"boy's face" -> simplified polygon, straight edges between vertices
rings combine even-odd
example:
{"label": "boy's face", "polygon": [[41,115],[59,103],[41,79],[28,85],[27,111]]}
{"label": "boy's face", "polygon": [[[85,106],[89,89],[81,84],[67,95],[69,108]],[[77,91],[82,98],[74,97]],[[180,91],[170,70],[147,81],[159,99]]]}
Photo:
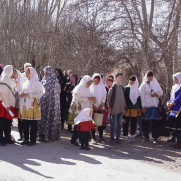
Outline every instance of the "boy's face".
{"label": "boy's face", "polygon": [[117,83],[120,83],[118,84],[122,83],[122,76],[120,74],[116,79]]}
{"label": "boy's face", "polygon": [[94,85],[98,85],[100,83],[100,79],[96,78],[94,78],[93,81]]}

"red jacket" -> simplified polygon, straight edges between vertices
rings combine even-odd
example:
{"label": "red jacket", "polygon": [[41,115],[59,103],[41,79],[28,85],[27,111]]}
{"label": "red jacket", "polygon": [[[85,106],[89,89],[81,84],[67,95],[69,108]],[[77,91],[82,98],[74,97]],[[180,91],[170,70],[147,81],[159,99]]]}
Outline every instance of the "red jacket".
{"label": "red jacket", "polygon": [[91,128],[92,129],[96,130],[96,128],[92,121],[84,121],[86,122],[82,122],[77,125],[77,130],[80,131],[78,130],[82,131],[85,131],[90,132]]}

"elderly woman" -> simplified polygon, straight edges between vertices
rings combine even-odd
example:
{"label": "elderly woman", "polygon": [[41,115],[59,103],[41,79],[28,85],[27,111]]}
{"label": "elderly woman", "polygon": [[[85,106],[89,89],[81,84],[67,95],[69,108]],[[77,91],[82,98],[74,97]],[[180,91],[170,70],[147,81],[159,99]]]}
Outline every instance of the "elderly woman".
{"label": "elderly woman", "polygon": [[60,138],[61,121],[60,106],[60,100],[59,87],[58,80],[55,73],[53,68],[50,66],[48,66],[44,68],[44,78],[42,79],[42,83],[45,89],[45,93],[40,100],[41,104],[41,109],[42,117],[40,121],[38,123],[38,131],[40,140],[44,140],[48,141],[49,140],[53,141],[61,139]]}
{"label": "elderly woman", "polygon": [[[13,142],[11,139],[11,134],[10,136],[11,131],[11,127],[12,119],[16,117],[17,117],[15,106],[15,94],[16,90],[15,88],[16,86],[14,82],[11,78],[11,77],[13,73],[13,66],[9,65],[5,66],[0,78],[0,141],[2,146],[5,146],[7,142],[12,144]],[[3,132],[4,132],[5,138],[4,140],[3,136]],[[11,116],[11,112],[13,113]]]}
{"label": "elderly woman", "polygon": [[[96,102],[96,98],[91,95],[90,91],[90,87],[92,83],[92,78],[90,76],[86,75],[81,79],[81,80],[79,84],[74,88],[73,92],[73,96],[71,105],[69,111],[69,117],[73,117],[74,114],[74,119],[80,112],[80,111],[84,109],[84,108],[88,108],[92,109],[93,107],[92,101]],[[77,128],[78,127],[74,126],[74,129],[72,137],[71,142],[73,145],[78,145],[77,141],[78,137],[78,133]]]}
{"label": "elderly woman", "polygon": [[42,119],[41,118],[40,101],[40,99],[43,95],[45,92],[45,90],[41,82],[39,82],[38,77],[38,75],[35,69],[31,67],[30,67],[25,70],[27,80],[23,83],[22,88],[22,90],[19,96],[20,96],[20,101],[19,105],[20,113],[19,117],[23,120],[24,136],[24,141],[20,144],[24,145],[27,144],[28,146],[32,146],[36,144],[37,130],[37,121]]}
{"label": "elderly woman", "polygon": [[144,138],[143,142],[148,142],[149,140],[149,134],[150,126],[150,122],[152,122],[152,130],[153,144],[156,144],[159,137],[159,123],[160,117],[158,105],[159,103],[159,96],[160,98],[163,94],[162,88],[154,75],[152,71],[148,71],[145,76],[143,80],[143,82],[140,87],[141,96],[142,108],[142,114],[143,112],[142,119],[142,126]]}
{"label": "elderly woman", "polygon": [[174,135],[177,137],[177,143],[172,146],[177,149],[181,149],[181,118],[180,114],[181,110],[181,74],[180,72],[173,75],[173,78],[175,85],[172,87],[170,99],[167,103],[167,105],[169,112],[169,119],[168,124],[169,122],[168,128],[172,130]]}

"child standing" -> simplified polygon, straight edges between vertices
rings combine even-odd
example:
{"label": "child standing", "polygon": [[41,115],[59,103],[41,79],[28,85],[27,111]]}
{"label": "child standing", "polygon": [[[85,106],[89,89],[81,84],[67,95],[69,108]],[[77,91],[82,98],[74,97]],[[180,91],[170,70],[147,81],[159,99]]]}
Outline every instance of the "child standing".
{"label": "child standing", "polygon": [[78,115],[75,119],[74,121],[77,126],[77,131],[79,131],[79,138],[81,145],[81,149],[90,150],[91,148],[90,149],[89,144],[88,142],[91,136],[90,137],[90,133],[91,129],[97,130],[96,129],[93,123],[91,109],[89,108],[85,108],[87,109],[83,109]]}

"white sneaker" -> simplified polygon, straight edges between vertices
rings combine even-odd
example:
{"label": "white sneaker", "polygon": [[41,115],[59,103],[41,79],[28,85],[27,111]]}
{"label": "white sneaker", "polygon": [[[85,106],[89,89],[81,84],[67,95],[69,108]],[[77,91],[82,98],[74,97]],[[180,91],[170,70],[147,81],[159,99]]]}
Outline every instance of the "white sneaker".
{"label": "white sneaker", "polygon": [[131,143],[131,139],[130,141],[129,137],[125,137],[124,139],[126,143]]}
{"label": "white sneaker", "polygon": [[130,141],[133,143],[135,143],[137,141],[133,138],[135,137],[130,137]]}
{"label": "white sneaker", "polygon": [[91,139],[91,143],[93,144],[97,144],[97,141],[95,139]]}

